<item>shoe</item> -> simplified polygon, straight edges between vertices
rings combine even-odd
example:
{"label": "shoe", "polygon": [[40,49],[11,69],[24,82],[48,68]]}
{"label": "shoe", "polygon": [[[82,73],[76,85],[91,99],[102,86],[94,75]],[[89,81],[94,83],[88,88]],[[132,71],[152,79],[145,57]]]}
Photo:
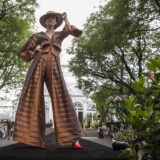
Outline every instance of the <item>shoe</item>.
{"label": "shoe", "polygon": [[44,146],[37,146],[37,148],[43,149],[47,147]]}
{"label": "shoe", "polygon": [[82,146],[74,143],[72,143],[73,148],[76,149],[82,149]]}

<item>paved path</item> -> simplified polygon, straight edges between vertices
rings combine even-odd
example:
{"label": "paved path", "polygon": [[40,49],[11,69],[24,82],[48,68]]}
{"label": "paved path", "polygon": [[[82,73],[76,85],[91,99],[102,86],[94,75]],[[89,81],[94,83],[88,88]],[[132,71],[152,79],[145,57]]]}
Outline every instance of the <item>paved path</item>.
{"label": "paved path", "polygon": [[110,139],[111,138],[105,138],[91,137],[82,137],[82,139],[85,139],[92,142],[102,145],[107,147],[112,148],[112,143]]}
{"label": "paved path", "polygon": [[8,138],[3,139],[5,138],[0,138],[0,147],[7,146],[12,144],[16,144],[18,142],[14,141],[13,142],[13,137],[11,137],[9,141]]}

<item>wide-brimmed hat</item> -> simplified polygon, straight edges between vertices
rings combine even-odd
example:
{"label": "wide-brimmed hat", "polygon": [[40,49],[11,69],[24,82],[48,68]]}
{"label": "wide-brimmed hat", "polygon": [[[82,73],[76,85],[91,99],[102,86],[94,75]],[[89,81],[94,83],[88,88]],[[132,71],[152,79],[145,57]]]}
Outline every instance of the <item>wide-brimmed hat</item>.
{"label": "wide-brimmed hat", "polygon": [[61,25],[63,21],[62,14],[54,12],[55,11],[48,11],[47,13],[41,16],[39,20],[41,25],[46,28],[46,18],[48,15],[52,15],[57,17],[57,23],[54,27],[54,29],[55,29]]}

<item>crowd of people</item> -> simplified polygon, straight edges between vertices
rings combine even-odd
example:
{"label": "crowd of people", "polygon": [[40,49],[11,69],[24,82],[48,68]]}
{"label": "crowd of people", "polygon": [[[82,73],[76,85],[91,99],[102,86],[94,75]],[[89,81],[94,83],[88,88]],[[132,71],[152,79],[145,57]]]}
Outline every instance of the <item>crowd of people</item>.
{"label": "crowd of people", "polygon": [[0,123],[0,138],[8,138],[9,141],[11,137],[12,135],[13,137],[14,129],[14,122],[13,122],[10,120],[1,120]]}
{"label": "crowd of people", "polygon": [[[134,141],[139,138],[138,136],[133,134],[133,131],[131,126],[125,126],[122,122],[119,127],[116,125],[112,125],[108,126],[104,124],[103,123],[101,127],[98,127],[97,131],[98,135],[99,138],[103,138],[107,137],[111,139],[112,143],[112,146],[113,150],[126,150],[131,151],[130,147],[129,146],[129,142]],[[140,148],[147,144],[147,142],[145,141],[139,141],[136,146],[135,149],[136,152],[138,152],[139,148]],[[148,159],[151,159],[151,157],[152,156],[148,155]],[[128,137],[126,141],[126,136]]]}
{"label": "crowd of people", "polygon": [[118,129],[116,125],[112,125],[109,127],[107,127],[107,126],[103,124],[101,127],[98,127],[98,130],[97,130],[99,138],[109,137],[110,138],[114,138],[115,137],[115,133],[117,133]]}

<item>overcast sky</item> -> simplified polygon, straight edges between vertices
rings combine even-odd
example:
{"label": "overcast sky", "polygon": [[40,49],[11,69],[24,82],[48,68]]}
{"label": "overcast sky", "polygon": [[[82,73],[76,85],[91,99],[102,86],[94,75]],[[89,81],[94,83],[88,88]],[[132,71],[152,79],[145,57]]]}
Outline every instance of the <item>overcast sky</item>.
{"label": "overcast sky", "polygon": [[[39,20],[40,16],[47,13],[47,11],[54,11],[60,13],[66,12],[67,13],[70,24],[74,25],[78,28],[83,30],[83,24],[85,24],[87,17],[89,17],[91,13],[97,10],[98,10],[98,6],[103,3],[104,3],[104,0],[40,0],[36,1],[39,3],[39,8],[36,9],[36,14],[35,12],[36,20],[36,29],[38,32],[43,31],[45,31],[45,28],[40,25]],[[70,59],[69,55],[66,54],[65,50],[71,45],[71,41],[73,38],[73,36],[68,36],[63,42],[62,46],[61,57],[61,64],[67,64],[68,60]],[[64,25],[64,21],[60,27],[55,30],[62,30],[62,29]]]}

